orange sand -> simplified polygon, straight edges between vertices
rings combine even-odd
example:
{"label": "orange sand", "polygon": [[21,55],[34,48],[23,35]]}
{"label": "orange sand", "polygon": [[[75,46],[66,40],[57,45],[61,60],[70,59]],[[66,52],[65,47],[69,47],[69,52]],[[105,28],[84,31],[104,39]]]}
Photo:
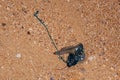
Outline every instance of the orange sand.
{"label": "orange sand", "polygon": [[[120,78],[120,0],[0,0],[0,80],[119,80]],[[68,46],[75,45],[79,43],[83,43],[85,48],[86,59],[85,61],[74,66],[69,68],[65,68],[60,70],[56,70],[66,66],[56,55],[52,55],[55,49],[51,43],[49,38],[43,26],[40,25],[38,21],[33,15],[36,10],[40,11],[39,17],[41,17],[49,27],[48,27],[50,32],[52,36],[55,40],[59,49],[64,48],[62,47]]]}

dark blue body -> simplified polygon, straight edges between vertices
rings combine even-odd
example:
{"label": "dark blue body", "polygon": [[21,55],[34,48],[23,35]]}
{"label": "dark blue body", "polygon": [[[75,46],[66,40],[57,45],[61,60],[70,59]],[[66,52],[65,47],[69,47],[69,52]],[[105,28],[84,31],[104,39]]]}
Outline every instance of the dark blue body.
{"label": "dark blue body", "polygon": [[83,45],[81,43],[76,49],[74,53],[69,53],[69,54],[68,58],[66,62],[67,62],[67,66],[70,67],[77,64],[79,61],[83,61],[85,57]]}

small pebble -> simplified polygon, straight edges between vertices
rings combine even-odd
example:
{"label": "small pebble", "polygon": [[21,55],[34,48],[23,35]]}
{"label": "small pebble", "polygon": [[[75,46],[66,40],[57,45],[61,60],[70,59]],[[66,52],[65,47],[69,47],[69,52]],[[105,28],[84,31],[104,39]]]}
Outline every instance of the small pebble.
{"label": "small pebble", "polygon": [[107,66],[103,64],[102,66],[105,67]]}
{"label": "small pebble", "polygon": [[29,36],[31,34],[29,30],[27,33]]}
{"label": "small pebble", "polygon": [[51,76],[50,80],[54,80],[53,76],[52,78]]}
{"label": "small pebble", "polygon": [[2,26],[6,26],[6,23],[2,23]]}
{"label": "small pebble", "polygon": [[34,29],[30,28],[29,27],[29,31],[32,31]]}
{"label": "small pebble", "polygon": [[88,64],[88,61],[86,61],[85,64]]}
{"label": "small pebble", "polygon": [[97,58],[95,56],[91,56],[87,59],[90,61],[94,60],[95,59]]}
{"label": "small pebble", "polygon": [[33,41],[33,44],[37,44],[37,42],[35,41]]}
{"label": "small pebble", "polygon": [[5,8],[8,10],[10,10],[10,7]]}
{"label": "small pebble", "polygon": [[70,0],[67,0],[67,2],[70,2]]}
{"label": "small pebble", "polygon": [[19,53],[17,53],[16,56],[16,58],[21,58],[21,54]]}
{"label": "small pebble", "polygon": [[1,66],[1,70],[2,69],[5,67]]}
{"label": "small pebble", "polygon": [[111,70],[114,70],[114,67],[110,67]]}

